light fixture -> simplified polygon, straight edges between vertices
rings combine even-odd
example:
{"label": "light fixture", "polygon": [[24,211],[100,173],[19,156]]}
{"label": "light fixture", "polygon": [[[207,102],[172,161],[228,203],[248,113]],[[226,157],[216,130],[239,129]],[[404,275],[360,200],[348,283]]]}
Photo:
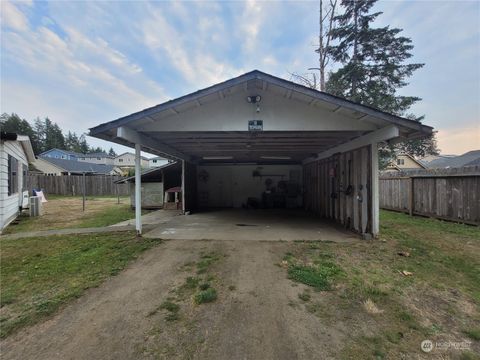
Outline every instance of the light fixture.
{"label": "light fixture", "polygon": [[289,160],[292,158],[289,156],[262,156],[259,158],[263,159],[276,160]]}
{"label": "light fixture", "polygon": [[248,96],[247,98],[247,102],[255,104],[260,102],[261,100],[261,96],[259,95],[254,95],[252,96]]}
{"label": "light fixture", "polygon": [[233,156],[205,156],[201,158],[204,160],[226,160],[233,159]]}

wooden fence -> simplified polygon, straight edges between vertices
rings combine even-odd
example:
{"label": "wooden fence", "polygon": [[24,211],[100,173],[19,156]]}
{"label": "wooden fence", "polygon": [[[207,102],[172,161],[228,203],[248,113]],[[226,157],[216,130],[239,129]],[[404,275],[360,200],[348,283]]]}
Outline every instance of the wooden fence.
{"label": "wooden fence", "polygon": [[379,184],[380,208],[405,212],[411,215],[419,215],[471,224],[480,225],[480,166],[460,168],[405,171],[401,172],[381,172]]}
{"label": "wooden fence", "polygon": [[114,184],[115,181],[122,179],[120,176],[100,175],[85,176],[79,175],[66,175],[58,176],[36,175],[29,175],[28,184],[29,190],[36,189],[43,189],[46,194],[69,195],[75,195],[79,196],[83,194],[83,183],[85,179],[85,190],[87,196],[100,196],[107,195],[118,196],[116,195],[125,196],[129,195],[129,184]]}

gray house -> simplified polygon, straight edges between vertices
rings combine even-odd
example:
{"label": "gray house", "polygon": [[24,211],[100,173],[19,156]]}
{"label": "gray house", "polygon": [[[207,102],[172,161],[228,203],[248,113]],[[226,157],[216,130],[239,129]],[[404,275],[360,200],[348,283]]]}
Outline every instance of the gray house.
{"label": "gray house", "polygon": [[[246,74],[90,129],[91,136],[135,148],[138,161],[136,168],[136,228],[141,233],[140,208],[140,150],[178,161],[182,164],[182,205],[184,211],[193,211],[207,207],[238,207],[260,201],[273,206],[284,206],[295,201],[306,211],[316,213],[319,217],[331,219],[360,234],[376,236],[379,228],[378,179],[378,143],[422,138],[432,133],[431,127],[337,97],[255,70]],[[295,193],[300,194],[300,200],[290,200]]]}

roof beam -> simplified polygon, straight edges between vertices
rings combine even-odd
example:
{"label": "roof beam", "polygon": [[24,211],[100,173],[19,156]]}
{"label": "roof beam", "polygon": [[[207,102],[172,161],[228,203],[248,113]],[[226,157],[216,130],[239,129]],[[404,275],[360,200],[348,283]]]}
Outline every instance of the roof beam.
{"label": "roof beam", "polygon": [[400,133],[398,126],[391,125],[391,126],[386,127],[370,133],[366,135],[358,137],[350,141],[346,142],[342,144],[329,149],[321,153],[319,153],[317,157],[313,158],[309,158],[304,161],[304,164],[317,160],[327,158],[335,154],[353,150],[368,145],[388,140],[399,137]]}
{"label": "roof beam", "polygon": [[190,157],[169,146],[140,133],[130,128],[122,126],[117,128],[117,132],[116,137],[124,140],[132,144],[141,144],[142,148],[155,150],[158,152],[168,155],[173,158],[184,160],[191,161]]}

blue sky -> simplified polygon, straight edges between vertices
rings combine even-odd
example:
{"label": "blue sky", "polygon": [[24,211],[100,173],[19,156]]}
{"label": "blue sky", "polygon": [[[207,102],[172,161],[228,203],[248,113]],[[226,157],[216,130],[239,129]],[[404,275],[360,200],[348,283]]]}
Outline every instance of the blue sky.
{"label": "blue sky", "polygon": [[[88,128],[143,109],[255,69],[289,79],[292,72],[305,72],[307,68],[316,65],[317,56],[314,52],[318,27],[318,1],[275,1],[130,2],[69,2],[65,1],[43,2],[9,2],[1,0],[1,112],[15,112],[27,119],[48,116],[66,131],[86,132]],[[403,34],[412,38],[415,46],[413,61],[426,63],[424,68],[416,72],[402,93],[419,96],[424,100],[412,109],[417,115],[426,114],[425,123],[438,129],[439,145],[443,153],[459,153],[480,148],[480,1],[406,1],[379,1],[375,8],[385,13],[378,18],[377,24],[404,28]],[[111,143],[89,138],[92,144],[109,147]]]}

